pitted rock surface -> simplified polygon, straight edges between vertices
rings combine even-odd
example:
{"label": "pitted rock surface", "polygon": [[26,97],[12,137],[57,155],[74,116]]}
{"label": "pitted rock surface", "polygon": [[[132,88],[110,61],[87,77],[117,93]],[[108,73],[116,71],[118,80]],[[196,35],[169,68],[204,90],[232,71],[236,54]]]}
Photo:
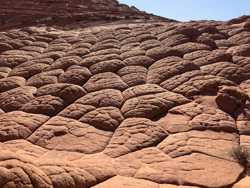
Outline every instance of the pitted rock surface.
{"label": "pitted rock surface", "polygon": [[164,188],[249,188],[248,164],[241,163],[245,154],[239,153],[241,148],[250,155],[250,105],[249,101],[250,91],[250,18],[245,16],[225,22],[207,21],[179,22],[155,16],[121,4],[114,0],[70,0],[48,1],[21,0],[17,2],[5,1],[0,4],[0,91],[0,188]]}

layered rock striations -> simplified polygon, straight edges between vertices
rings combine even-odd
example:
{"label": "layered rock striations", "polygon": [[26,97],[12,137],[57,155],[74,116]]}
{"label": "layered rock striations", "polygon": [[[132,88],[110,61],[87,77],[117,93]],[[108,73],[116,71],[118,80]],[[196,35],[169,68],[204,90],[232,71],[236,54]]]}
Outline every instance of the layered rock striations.
{"label": "layered rock striations", "polygon": [[72,23],[81,22],[81,24],[99,21],[100,22],[109,22],[113,20],[136,19],[156,19],[167,20],[167,19],[140,11],[134,7],[128,7],[127,5],[118,3],[116,0],[36,0],[20,0],[18,1],[12,0],[1,2],[0,7],[0,28],[8,28],[22,26],[29,26],[33,24],[41,24],[64,25],[68,25]]}
{"label": "layered rock striations", "polygon": [[[44,1],[6,1],[0,4],[3,31],[0,34],[0,188],[163,188],[249,188],[250,124],[250,107],[249,103],[250,87],[250,22],[247,16],[226,22],[208,21],[178,22],[154,16],[119,4],[115,1]],[[42,20],[50,17],[56,18],[50,22]],[[30,17],[26,24],[19,21]],[[107,19],[110,15],[115,15],[115,19]],[[80,15],[79,20],[73,18]]]}

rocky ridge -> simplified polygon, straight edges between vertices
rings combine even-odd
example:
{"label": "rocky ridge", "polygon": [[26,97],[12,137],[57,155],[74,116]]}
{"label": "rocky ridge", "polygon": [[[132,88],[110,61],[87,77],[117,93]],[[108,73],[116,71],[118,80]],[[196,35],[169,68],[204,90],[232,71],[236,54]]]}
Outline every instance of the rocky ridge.
{"label": "rocky ridge", "polygon": [[[98,18],[101,22],[81,18],[75,21],[72,16],[60,17],[60,12],[53,18],[66,25],[41,20],[52,14],[55,7],[66,6],[65,1],[34,1],[28,0],[15,4],[14,9],[8,8],[13,1],[7,1],[0,5],[5,17],[0,17],[6,22],[0,35],[0,188],[161,188],[249,188],[250,118],[250,20],[247,16],[225,22],[211,21],[177,22],[147,14],[134,9],[127,8],[137,16],[128,20],[121,9],[116,19]],[[116,1],[95,1],[69,1],[68,7],[81,7],[83,2],[86,7],[96,7],[96,14],[105,9],[113,14],[107,4],[115,9],[120,6]],[[34,15],[27,25],[16,21],[30,15]],[[86,14],[85,10],[76,8],[73,14]],[[42,15],[44,2],[52,5]],[[68,12],[64,9],[60,9],[65,16]],[[72,18],[72,25],[68,22]]]}
{"label": "rocky ridge", "polygon": [[63,25],[63,26],[77,23],[78,24],[90,24],[90,23],[94,25],[98,22],[105,23],[112,21],[119,20],[133,20],[138,19],[165,20],[172,21],[168,19],[143,12],[139,10],[135,7],[130,7],[124,4],[120,4],[115,0],[36,0],[38,1],[30,0],[21,0],[17,1],[11,0],[1,2],[0,7],[0,29],[12,28],[20,26],[22,27],[37,24]]}

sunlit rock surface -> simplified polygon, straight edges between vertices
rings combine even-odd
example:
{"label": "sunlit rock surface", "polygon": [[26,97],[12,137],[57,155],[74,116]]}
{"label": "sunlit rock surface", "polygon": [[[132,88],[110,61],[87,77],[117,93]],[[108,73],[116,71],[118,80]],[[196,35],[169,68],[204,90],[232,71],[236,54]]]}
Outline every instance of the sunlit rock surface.
{"label": "sunlit rock surface", "polygon": [[18,1],[5,1],[0,4],[0,142],[0,188],[184,188],[249,188],[250,184],[247,175],[249,171],[250,135],[250,107],[249,103],[250,87],[250,20],[247,16],[225,22],[209,21],[179,22],[155,16],[121,4],[114,0],[22,0]]}

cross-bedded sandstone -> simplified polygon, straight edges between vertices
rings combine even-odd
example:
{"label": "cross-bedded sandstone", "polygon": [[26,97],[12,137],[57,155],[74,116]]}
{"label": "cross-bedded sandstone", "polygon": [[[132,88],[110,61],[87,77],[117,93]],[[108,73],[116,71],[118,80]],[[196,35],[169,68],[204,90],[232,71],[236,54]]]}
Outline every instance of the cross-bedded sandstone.
{"label": "cross-bedded sandstone", "polygon": [[55,1],[43,0],[21,0],[17,2],[7,1],[0,4],[0,79],[0,188],[7,188],[143,188],[248,188],[249,181],[247,175],[249,166],[246,152],[250,153],[250,109],[249,105],[250,87],[250,53],[249,49],[250,33],[250,17],[243,17],[226,22],[210,21],[179,22],[158,17],[121,4],[114,0],[59,0]]}

